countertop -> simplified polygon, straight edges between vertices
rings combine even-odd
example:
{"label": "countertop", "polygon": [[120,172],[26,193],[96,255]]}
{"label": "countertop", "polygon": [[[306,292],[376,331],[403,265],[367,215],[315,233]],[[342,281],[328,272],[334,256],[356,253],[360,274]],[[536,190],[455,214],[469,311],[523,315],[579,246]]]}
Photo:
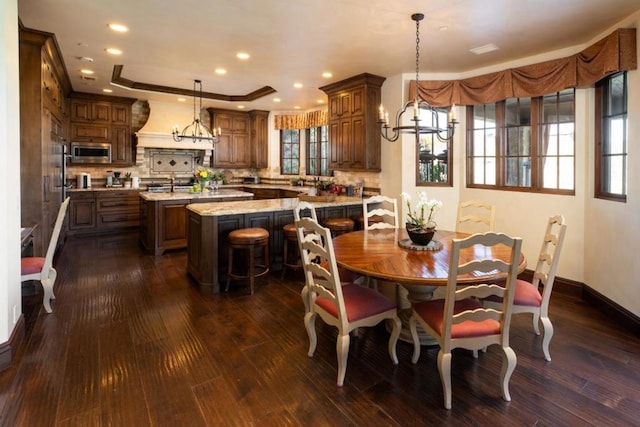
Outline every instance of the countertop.
{"label": "countertop", "polygon": [[[299,203],[299,198],[282,198],[278,199],[254,200],[227,202],[200,203],[187,205],[187,209],[201,216],[218,216],[277,211],[292,210]],[[334,202],[314,202],[313,205],[317,207],[344,206],[353,205],[362,205],[362,198],[356,197],[338,196]]]}
{"label": "countertop", "polygon": [[220,189],[216,191],[192,192],[183,191],[177,192],[152,192],[144,191],[140,192],[140,197],[148,201],[156,201],[198,199],[207,199],[243,197],[253,197],[253,193],[230,189]]}
{"label": "countertop", "polygon": [[[308,192],[311,187],[306,187],[286,185],[255,184],[254,184],[227,184],[220,186],[220,189],[236,189],[240,188],[255,189],[277,189],[295,191],[302,193]],[[101,191],[130,191],[147,192],[147,187],[143,184],[140,188],[108,187],[97,186],[85,189],[73,188],[67,190],[67,192],[78,192]],[[172,194],[170,193],[156,193],[159,194]],[[193,194],[195,193],[182,192],[188,194]],[[181,192],[176,192],[180,194]]]}

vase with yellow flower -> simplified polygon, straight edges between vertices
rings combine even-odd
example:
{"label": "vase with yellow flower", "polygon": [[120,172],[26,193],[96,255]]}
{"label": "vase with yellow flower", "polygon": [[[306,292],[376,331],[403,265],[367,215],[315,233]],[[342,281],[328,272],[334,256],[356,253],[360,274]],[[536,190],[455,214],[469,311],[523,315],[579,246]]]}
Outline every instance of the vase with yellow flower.
{"label": "vase with yellow flower", "polygon": [[436,213],[442,206],[442,202],[434,199],[429,200],[425,191],[418,191],[418,200],[414,207],[411,202],[411,196],[407,193],[403,192],[401,195],[406,204],[408,212],[407,213],[406,227],[407,233],[412,242],[417,245],[428,245],[431,241],[435,233],[437,225],[434,219]]}
{"label": "vase with yellow flower", "polygon": [[203,167],[198,167],[194,172],[194,178],[196,182],[193,188],[193,191],[203,193],[208,183],[212,178],[213,173],[210,169]]}

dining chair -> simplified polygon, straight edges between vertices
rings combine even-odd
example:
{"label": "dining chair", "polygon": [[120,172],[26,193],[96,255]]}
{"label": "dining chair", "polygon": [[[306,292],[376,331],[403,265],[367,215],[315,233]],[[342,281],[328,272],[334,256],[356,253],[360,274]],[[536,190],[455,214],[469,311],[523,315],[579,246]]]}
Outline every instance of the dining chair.
{"label": "dining chair", "polygon": [[495,213],[495,206],[483,201],[475,200],[460,202],[458,206],[456,225],[456,232],[465,232],[473,234],[478,232],[483,233],[489,231],[494,231]]}
{"label": "dining chair", "polygon": [[[465,239],[453,239],[445,298],[414,303],[409,325],[414,345],[412,363],[418,363],[421,346],[417,332],[418,324],[437,341],[440,347],[437,359],[437,363],[443,388],[445,409],[451,409],[451,367],[452,349],[463,348],[476,352],[494,344],[499,345],[503,353],[503,358],[500,377],[503,399],[510,402],[509,381],[517,363],[516,355],[508,343],[515,283],[522,242],[521,238],[514,238],[502,233],[487,232],[483,234],[475,234]],[[483,274],[492,274],[498,271],[508,274],[504,286],[482,283],[461,287],[457,287],[457,277],[462,276],[470,276],[481,278]],[[485,308],[479,300],[493,294],[503,297],[503,303],[498,308]],[[492,249],[499,245],[503,245],[509,248],[509,262],[491,257]],[[480,258],[467,262],[469,250],[477,254],[481,251],[487,254],[487,258]]]}
{"label": "dining chair", "polygon": [[338,332],[336,347],[338,367],[337,385],[342,386],[345,378],[350,340],[350,332],[362,327],[374,326],[387,319],[391,320],[392,329],[388,345],[388,350],[393,364],[397,364],[396,344],[400,333],[401,324],[397,312],[396,302],[369,288],[352,283],[347,284],[340,281],[330,230],[320,225],[311,218],[296,219],[296,226],[300,230],[298,234],[306,282],[309,292],[309,310],[305,313],[304,322],[310,340],[308,356],[313,357],[317,344],[315,321],[318,314],[324,322],[337,328]]}
{"label": "dining chair", "polygon": [[[397,199],[380,195],[376,195],[365,199],[363,199],[363,227],[365,230],[387,228],[399,228],[398,216]],[[375,222],[371,221],[372,217],[379,220]]]}
{"label": "dining chair", "polygon": [[[564,216],[557,215],[549,218],[533,277],[531,282],[519,279],[516,281],[514,294],[513,309],[513,314],[526,313],[531,313],[533,318],[533,327],[536,335],[540,335],[539,323],[542,322],[544,333],[542,343],[542,347],[545,359],[551,361],[549,349],[550,342],[554,332],[553,326],[548,313],[549,304],[566,229]],[[487,297],[482,301],[485,307],[498,307],[503,303],[499,297]],[[542,286],[542,292],[539,291]]]}
{"label": "dining chair", "polygon": [[27,257],[21,258],[21,282],[33,280],[38,280],[42,285],[44,293],[43,300],[43,305],[47,313],[51,313],[52,311],[50,300],[55,299],[53,289],[57,275],[57,271],[53,266],[53,259],[60,233],[63,224],[70,198],[68,196],[60,206],[57,217],[45,257]]}

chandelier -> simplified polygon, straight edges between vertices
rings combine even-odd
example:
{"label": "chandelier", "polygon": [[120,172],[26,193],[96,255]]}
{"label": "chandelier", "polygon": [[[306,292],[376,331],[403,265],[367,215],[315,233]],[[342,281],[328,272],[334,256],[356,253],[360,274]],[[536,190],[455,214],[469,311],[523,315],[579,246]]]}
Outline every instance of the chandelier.
{"label": "chandelier", "polygon": [[[219,128],[212,130],[200,121],[198,112],[202,110],[202,82],[199,80],[194,80],[193,98],[194,118],[193,122],[186,126],[180,133],[177,125],[173,127],[172,134],[174,141],[179,142],[186,138],[192,139],[192,142],[198,142],[209,141],[213,144],[218,142],[218,138],[221,134],[221,129]],[[199,86],[199,110],[196,109],[196,87]]]}
{"label": "chandelier", "polygon": [[[446,116],[444,110],[435,108],[426,100],[420,98],[419,93],[419,23],[425,16],[420,13],[415,13],[410,18],[416,22],[416,73],[415,98],[406,102],[403,107],[396,113],[396,124],[393,128],[389,126],[389,115],[380,104],[378,123],[381,127],[381,135],[387,140],[393,142],[397,140],[402,133],[415,134],[416,144],[419,144],[420,135],[435,135],[441,142],[448,142],[452,140],[455,129],[457,123],[454,110],[455,105],[452,106]],[[402,120],[404,113],[411,107],[413,114],[411,121],[414,123],[410,125],[402,125]],[[441,122],[446,122],[446,127],[439,126]]]}

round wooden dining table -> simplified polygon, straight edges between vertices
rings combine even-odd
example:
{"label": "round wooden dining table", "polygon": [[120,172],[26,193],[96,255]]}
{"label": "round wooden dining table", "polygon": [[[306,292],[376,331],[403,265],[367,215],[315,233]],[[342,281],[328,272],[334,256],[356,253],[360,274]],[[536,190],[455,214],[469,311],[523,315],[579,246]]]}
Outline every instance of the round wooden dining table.
{"label": "round wooden dining table", "polygon": [[[395,297],[398,303],[398,311],[402,324],[400,339],[407,342],[412,342],[408,326],[412,310],[411,303],[432,299],[434,291],[439,287],[447,285],[453,239],[462,239],[470,234],[451,231],[437,230],[433,238],[435,250],[406,248],[408,236],[405,229],[385,229],[363,230],[340,235],[333,239],[334,253],[339,266],[371,278],[395,283]],[[478,245],[460,251],[460,264],[474,259],[495,258],[510,262],[510,248],[499,246],[491,248]],[[495,274],[470,273],[458,277],[457,284],[470,284],[482,282],[495,282],[505,278],[507,274],[496,271]],[[435,345],[437,341],[419,329],[419,337],[422,345]],[[526,258],[521,253],[518,268],[518,274],[526,268]],[[405,243],[402,247],[398,242]]]}
{"label": "round wooden dining table", "polygon": [[[335,237],[333,243],[337,264],[349,270],[371,277],[410,285],[431,286],[447,286],[452,244],[453,239],[467,238],[470,234],[451,231],[437,230],[433,238],[438,244],[439,250],[420,250],[408,249],[399,245],[399,241],[409,239],[405,229],[393,228],[356,231]],[[461,250],[460,263],[480,258],[497,258],[509,262],[510,250],[506,247],[497,247],[491,248],[475,245],[474,247]],[[493,275],[477,275],[473,273],[458,277],[458,284],[475,283],[482,281],[496,281],[507,276],[503,273],[497,272]],[[526,266],[525,258],[521,253],[518,268],[519,274]]]}

